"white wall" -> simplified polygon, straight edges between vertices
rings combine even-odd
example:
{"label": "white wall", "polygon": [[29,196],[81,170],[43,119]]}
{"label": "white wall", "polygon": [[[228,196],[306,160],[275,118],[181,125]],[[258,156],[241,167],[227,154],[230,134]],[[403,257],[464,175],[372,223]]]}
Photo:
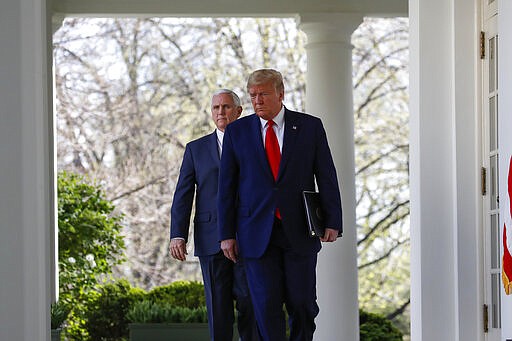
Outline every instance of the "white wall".
{"label": "white wall", "polygon": [[44,0],[5,0],[1,2],[0,19],[0,113],[0,304],[0,340],[30,341],[35,340],[49,340],[49,310],[51,279],[51,243],[52,191],[49,180],[52,176],[49,137],[50,115],[47,90],[48,84],[46,20],[46,5]]}

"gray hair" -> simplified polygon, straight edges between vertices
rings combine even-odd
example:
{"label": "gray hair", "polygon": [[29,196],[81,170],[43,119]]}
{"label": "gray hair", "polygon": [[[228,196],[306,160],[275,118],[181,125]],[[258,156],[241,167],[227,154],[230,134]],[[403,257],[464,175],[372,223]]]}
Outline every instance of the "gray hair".
{"label": "gray hair", "polygon": [[219,89],[213,93],[212,98],[218,95],[225,94],[227,94],[231,96],[233,100],[234,105],[237,107],[241,106],[241,102],[239,97],[234,91],[227,89]]}
{"label": "gray hair", "polygon": [[271,82],[278,93],[279,92],[284,91],[284,85],[282,75],[280,72],[273,69],[259,69],[250,74],[247,83],[247,91],[249,91],[249,88],[255,85],[259,85]]}

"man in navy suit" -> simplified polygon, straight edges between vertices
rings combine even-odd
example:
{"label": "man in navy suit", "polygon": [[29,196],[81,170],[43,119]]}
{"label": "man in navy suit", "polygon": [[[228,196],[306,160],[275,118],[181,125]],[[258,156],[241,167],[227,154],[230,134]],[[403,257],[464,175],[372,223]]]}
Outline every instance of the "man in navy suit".
{"label": "man in navy suit", "polygon": [[242,341],[258,340],[258,333],[243,267],[241,263],[234,264],[224,256],[220,248],[217,230],[217,198],[219,169],[224,131],[227,125],[237,119],[241,114],[242,110],[239,97],[231,90],[222,89],[213,94],[211,108],[212,118],[217,128],[214,132],[187,144],[183,159],[171,209],[170,252],[172,257],[182,261],[186,259],[186,243],[188,239],[191,213],[195,193],[194,237],[195,255],[199,257],[203,278],[211,340],[222,341],[232,340],[234,316],[233,299],[235,299],[238,313],[238,331]]}
{"label": "man in navy suit", "polygon": [[[316,302],[316,274],[317,254],[321,247],[321,242],[334,242],[342,228],[341,200],[336,171],[321,120],[313,116],[289,110],[283,106],[284,86],[280,72],[270,69],[262,69],[252,73],[248,80],[247,87],[255,113],[230,124],[225,131],[224,144],[220,170],[218,206],[221,247],[225,256],[235,262],[243,259],[260,335],[264,341],[285,341],[285,319],[283,309],[284,302],[289,316],[290,340],[312,340],[315,327],[314,320],[320,310]],[[327,228],[322,238],[309,237],[302,197],[303,190],[315,190],[315,181],[317,185]],[[277,159],[277,165],[270,159]]]}

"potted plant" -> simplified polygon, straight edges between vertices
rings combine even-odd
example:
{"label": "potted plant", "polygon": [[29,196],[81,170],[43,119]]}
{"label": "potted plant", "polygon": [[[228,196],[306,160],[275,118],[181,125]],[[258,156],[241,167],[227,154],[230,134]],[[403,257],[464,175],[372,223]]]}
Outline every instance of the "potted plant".
{"label": "potted plant", "polygon": [[62,301],[58,301],[51,304],[50,310],[51,324],[51,341],[60,341],[60,334],[63,326],[70,312],[70,308]]}
{"label": "potted plant", "polygon": [[207,319],[206,307],[192,308],[178,306],[174,306],[167,302],[163,301],[154,302],[149,300],[144,300],[134,304],[127,314],[127,319],[131,322],[129,325],[129,341],[143,341],[147,340],[158,341],[170,340],[193,341],[210,340]]}

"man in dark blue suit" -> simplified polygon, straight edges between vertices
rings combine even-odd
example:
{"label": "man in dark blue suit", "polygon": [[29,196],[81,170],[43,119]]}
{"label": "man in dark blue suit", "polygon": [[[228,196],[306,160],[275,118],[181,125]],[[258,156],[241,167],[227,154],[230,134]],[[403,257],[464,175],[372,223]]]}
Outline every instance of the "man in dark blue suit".
{"label": "man in dark blue suit", "polygon": [[242,111],[239,98],[232,90],[221,89],[212,96],[211,114],[217,129],[212,133],[187,144],[183,159],[171,209],[170,252],[172,257],[182,261],[186,259],[186,243],[188,239],[190,220],[194,196],[195,193],[194,237],[195,255],[199,257],[204,284],[211,340],[222,341],[232,340],[234,316],[233,299],[235,299],[238,313],[238,331],[242,341],[258,340],[258,333],[243,267],[241,263],[234,264],[224,256],[221,250],[217,230],[217,198],[220,155],[222,148],[224,131],[227,125],[238,118]]}
{"label": "man in dark blue suit", "polygon": [[[314,320],[320,310],[316,302],[316,274],[317,254],[321,247],[321,242],[334,242],[342,228],[341,200],[336,171],[321,120],[313,116],[289,110],[283,106],[284,88],[281,73],[271,69],[262,69],[251,73],[246,86],[256,113],[240,119],[228,126],[225,133],[219,180],[219,237],[224,255],[234,262],[243,259],[260,335],[264,341],[285,341],[285,321],[283,307],[284,302],[289,316],[290,340],[312,340],[315,327]],[[303,190],[315,190],[315,181],[317,185],[327,228],[322,238],[312,238],[308,233],[302,195]]]}

